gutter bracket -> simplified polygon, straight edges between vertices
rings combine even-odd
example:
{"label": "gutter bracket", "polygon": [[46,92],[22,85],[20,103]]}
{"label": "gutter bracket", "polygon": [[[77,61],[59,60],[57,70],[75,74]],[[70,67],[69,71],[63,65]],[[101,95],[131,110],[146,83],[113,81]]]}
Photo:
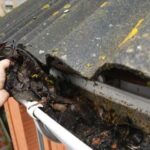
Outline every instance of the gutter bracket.
{"label": "gutter bracket", "polygon": [[38,120],[37,119],[34,114],[35,109],[44,107],[42,106],[43,105],[38,103],[38,102],[32,101],[34,102],[27,102],[26,109],[27,107],[27,112],[34,120]]}

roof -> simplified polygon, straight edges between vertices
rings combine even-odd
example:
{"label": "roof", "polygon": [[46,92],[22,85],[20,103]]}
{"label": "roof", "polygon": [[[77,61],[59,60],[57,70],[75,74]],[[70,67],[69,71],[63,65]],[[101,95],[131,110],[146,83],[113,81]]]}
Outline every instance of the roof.
{"label": "roof", "polygon": [[149,0],[107,0],[54,0],[50,2],[47,0],[30,0],[7,16],[0,20],[0,41],[10,41],[14,40],[18,43],[23,43],[28,51],[33,54],[37,59],[43,63],[46,63],[45,55],[48,54],[54,56],[62,61],[68,66],[85,77],[92,78],[97,71],[105,64],[118,64],[143,73],[147,76],[150,76],[150,11],[150,5]]}

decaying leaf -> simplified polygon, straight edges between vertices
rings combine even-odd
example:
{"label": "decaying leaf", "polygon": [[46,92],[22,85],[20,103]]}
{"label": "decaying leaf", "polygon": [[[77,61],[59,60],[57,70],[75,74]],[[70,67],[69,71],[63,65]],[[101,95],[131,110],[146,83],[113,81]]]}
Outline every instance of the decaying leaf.
{"label": "decaying leaf", "polygon": [[[121,118],[113,110],[97,109],[94,103],[90,100],[83,96],[80,92],[80,90],[75,87],[70,83],[63,81],[59,79],[55,80],[47,74],[40,63],[25,50],[18,47],[16,48],[9,46],[5,43],[0,44],[0,59],[7,58],[11,60],[11,65],[7,72],[7,77],[6,88],[16,99],[20,98],[30,100],[36,100],[43,104],[44,108],[43,109],[45,112],[78,137],[90,146],[95,150],[109,150],[113,149],[120,150],[130,149],[134,147],[143,147],[147,144],[148,146],[149,141],[144,140],[144,133],[134,125],[135,124],[125,118]],[[105,60],[104,55],[100,59]],[[91,67],[91,65],[87,65],[87,67]],[[43,7],[48,9],[48,6]],[[143,140],[145,143],[143,145]]]}

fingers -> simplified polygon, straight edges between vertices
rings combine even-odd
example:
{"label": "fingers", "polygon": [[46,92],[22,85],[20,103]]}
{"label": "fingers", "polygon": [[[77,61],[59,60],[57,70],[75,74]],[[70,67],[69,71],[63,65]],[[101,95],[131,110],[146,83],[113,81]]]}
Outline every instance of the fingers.
{"label": "fingers", "polygon": [[5,60],[0,61],[0,89],[4,89],[3,88],[5,82],[6,76],[5,69],[9,67],[10,63],[10,60],[5,59]]}
{"label": "fingers", "polygon": [[9,98],[9,93],[5,90],[3,88],[5,82],[6,76],[5,69],[9,67],[10,63],[10,61],[6,59],[1,61],[0,62],[0,106],[2,106],[5,101]]}
{"label": "fingers", "polygon": [[2,106],[9,97],[9,93],[5,90],[0,90],[0,108]]}
{"label": "fingers", "polygon": [[4,69],[8,68],[10,64],[10,60],[6,59],[0,61],[0,66]]}

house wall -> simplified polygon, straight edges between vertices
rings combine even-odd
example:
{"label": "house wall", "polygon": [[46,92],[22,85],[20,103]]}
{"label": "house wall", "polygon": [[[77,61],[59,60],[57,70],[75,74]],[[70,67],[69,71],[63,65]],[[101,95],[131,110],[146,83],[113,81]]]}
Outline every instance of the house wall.
{"label": "house wall", "polygon": [[[33,121],[29,115],[27,113],[25,108],[14,100],[13,98],[9,98],[9,99],[5,104],[5,110],[9,127],[10,132],[12,140],[12,145],[13,143],[14,150],[37,150],[41,149],[39,147],[37,135],[35,126]],[[66,149],[62,144],[58,144],[51,141],[44,136],[43,135],[44,146],[44,150],[66,150]]]}

